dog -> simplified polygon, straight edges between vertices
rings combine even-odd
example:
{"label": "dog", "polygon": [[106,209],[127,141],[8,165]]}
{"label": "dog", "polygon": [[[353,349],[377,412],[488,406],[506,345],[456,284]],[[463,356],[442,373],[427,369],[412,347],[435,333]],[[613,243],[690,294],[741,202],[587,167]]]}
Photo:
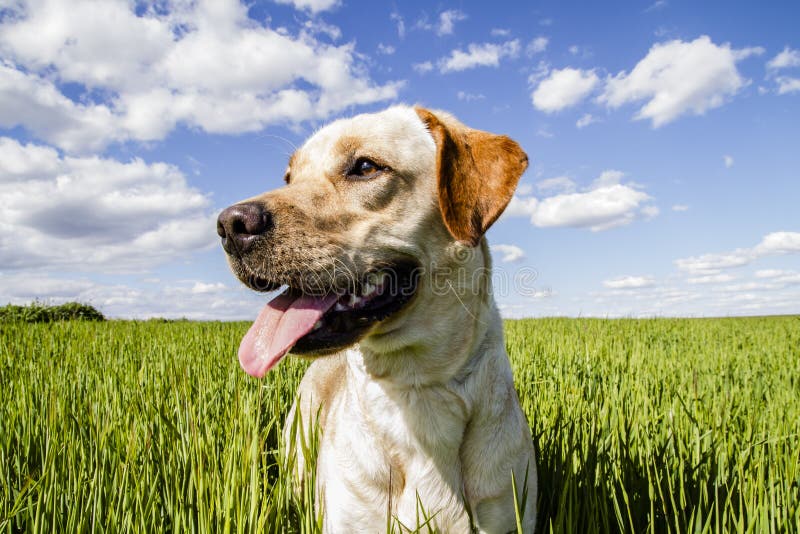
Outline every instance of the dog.
{"label": "dog", "polygon": [[[317,505],[322,507],[325,533],[385,532],[387,524],[414,529],[424,516],[428,527],[440,532],[515,532],[518,513],[525,533],[534,531],[537,495],[536,464],[530,429],[519,403],[504,342],[502,322],[491,292],[490,253],[484,234],[506,208],[529,159],[512,139],[467,127],[450,114],[421,107],[394,106],[380,112],[338,120],[317,131],[290,158],[283,187],[237,203],[221,212],[217,227],[232,270],[243,283],[258,291],[286,290],[264,307],[243,339],[237,355],[245,372],[260,378],[288,353],[313,357],[287,420],[285,440],[295,417],[318,424],[321,433],[315,474]],[[298,473],[305,473],[302,447],[296,446]]]}

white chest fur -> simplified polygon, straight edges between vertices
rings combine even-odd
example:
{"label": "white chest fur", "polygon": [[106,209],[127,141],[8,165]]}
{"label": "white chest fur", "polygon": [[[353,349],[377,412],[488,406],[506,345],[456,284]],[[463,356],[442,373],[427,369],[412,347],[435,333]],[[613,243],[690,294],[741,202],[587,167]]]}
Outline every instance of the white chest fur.
{"label": "white chest fur", "polygon": [[323,447],[318,463],[320,479],[325,481],[324,496],[326,523],[332,533],[338,531],[337,525],[375,525],[377,531],[385,528],[388,513],[409,527],[415,527],[418,519],[435,514],[435,524],[443,531],[468,531],[468,520],[463,507],[463,486],[460,450],[470,410],[462,388],[456,383],[449,386],[423,387],[398,387],[390,382],[368,377],[364,370],[361,354],[353,348],[347,354],[348,363],[346,385],[338,402],[332,408],[323,440],[331,442]]}

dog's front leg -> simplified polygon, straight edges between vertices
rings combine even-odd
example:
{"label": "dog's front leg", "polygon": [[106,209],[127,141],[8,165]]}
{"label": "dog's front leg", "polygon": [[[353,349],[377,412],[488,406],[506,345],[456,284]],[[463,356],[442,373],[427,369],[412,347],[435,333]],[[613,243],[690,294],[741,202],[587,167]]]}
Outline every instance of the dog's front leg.
{"label": "dog's front leg", "polygon": [[[474,522],[480,533],[505,533],[517,530],[515,506],[521,512],[523,532],[533,533],[536,521],[537,483],[535,454],[529,427],[520,407],[511,382],[496,392],[502,394],[494,399],[499,402],[489,403],[489,409],[479,412],[467,427],[462,453],[465,492],[468,503],[472,510]],[[516,503],[512,481],[512,471],[516,488]]]}

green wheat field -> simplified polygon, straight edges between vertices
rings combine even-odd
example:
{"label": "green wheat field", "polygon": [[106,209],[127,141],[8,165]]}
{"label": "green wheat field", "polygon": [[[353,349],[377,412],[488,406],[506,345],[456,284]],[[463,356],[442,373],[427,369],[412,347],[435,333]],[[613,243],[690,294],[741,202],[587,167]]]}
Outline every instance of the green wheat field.
{"label": "green wheat field", "polygon": [[[47,324],[0,323],[0,532],[316,532],[319,527],[310,490],[295,498],[286,453],[278,439],[305,363],[289,358],[261,382],[240,371],[235,353],[247,323],[127,321],[92,322],[68,321]],[[506,322],[507,344],[523,409],[532,427],[539,465],[539,532],[800,532],[800,316],[763,318],[615,320],[583,319],[543,319]]]}

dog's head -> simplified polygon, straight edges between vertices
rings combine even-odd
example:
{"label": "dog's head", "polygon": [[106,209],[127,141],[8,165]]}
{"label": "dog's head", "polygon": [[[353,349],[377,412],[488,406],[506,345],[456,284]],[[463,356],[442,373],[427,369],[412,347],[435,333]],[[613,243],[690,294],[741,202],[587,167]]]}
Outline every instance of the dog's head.
{"label": "dog's head", "polygon": [[220,214],[217,227],[231,267],[241,281],[257,291],[270,291],[286,285],[286,291],[267,305],[245,337],[238,355],[246,372],[260,377],[290,350],[297,354],[326,354],[353,344],[365,336],[394,330],[404,316],[423,306],[431,284],[429,276],[434,266],[447,269],[454,251],[478,246],[486,230],[504,210],[527,163],[527,156],[512,139],[468,128],[449,115],[420,108],[393,107],[381,112],[337,121],[321,129],[291,156],[285,175],[286,186],[233,205]]}

